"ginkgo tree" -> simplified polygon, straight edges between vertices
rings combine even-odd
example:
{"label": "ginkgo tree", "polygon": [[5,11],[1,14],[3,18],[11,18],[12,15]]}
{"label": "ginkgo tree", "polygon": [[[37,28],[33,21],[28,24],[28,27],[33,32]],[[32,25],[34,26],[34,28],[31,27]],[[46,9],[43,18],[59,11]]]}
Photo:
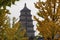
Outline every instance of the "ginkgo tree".
{"label": "ginkgo tree", "polygon": [[5,29],[4,27],[6,38],[8,40],[14,40],[15,38],[15,34],[20,26],[20,23],[15,21],[16,23],[15,22],[13,26],[12,24],[12,29],[10,25],[10,20],[8,20],[9,18],[5,21],[7,22],[4,24]]}
{"label": "ginkgo tree", "polygon": [[16,3],[14,2],[19,0],[0,0],[0,31],[1,29],[0,34],[0,40],[3,40],[4,38],[4,30],[5,26],[4,25],[7,18],[6,17],[8,13],[9,15],[9,10],[6,9],[6,6],[11,6],[11,5]]}
{"label": "ginkgo tree", "polygon": [[[13,4],[15,4],[15,1],[19,1],[17,0],[0,0],[0,40],[27,40],[27,37],[24,37],[25,30],[25,28],[23,31],[19,31],[18,33],[18,31],[20,27],[20,22],[18,21],[17,23],[14,17],[13,19],[13,23],[12,28],[9,27],[11,27],[10,23],[10,19],[8,18],[7,14],[10,14],[9,10],[6,9],[6,6],[10,6],[9,7]],[[18,37],[21,36],[24,38],[22,38]],[[19,36],[17,36],[18,34]]]}
{"label": "ginkgo tree", "polygon": [[[0,0],[0,27],[1,25],[5,20],[7,18],[5,18],[7,13],[8,14],[9,14],[9,10],[5,9],[7,8],[5,7],[10,5],[11,7],[11,5],[16,3],[14,2],[19,0]],[[3,21],[3,20],[4,20],[4,21]]]}
{"label": "ginkgo tree", "polygon": [[[6,38],[5,36],[6,40],[23,40],[21,37],[25,38],[24,39],[24,40],[28,38],[24,37],[25,32],[26,32],[24,28],[21,32],[20,22],[18,21],[19,22],[15,22],[17,21],[14,16],[13,19],[15,19],[11,21],[15,21],[11,24],[13,24],[11,29],[10,22],[9,18],[10,20],[9,16],[8,18],[4,26],[5,26],[4,31],[5,29],[5,34]],[[20,36],[20,37],[19,38],[19,36]]]}
{"label": "ginkgo tree", "polygon": [[15,4],[15,1],[20,1],[18,0],[0,0],[0,9],[2,7],[6,9],[6,6],[12,6],[10,5]]}
{"label": "ginkgo tree", "polygon": [[43,21],[42,19],[42,21],[35,16],[34,17],[37,22],[37,29],[40,33],[45,39],[46,40],[52,40],[59,39],[60,40],[59,37],[60,39],[60,0],[47,0],[44,2],[40,0],[38,2],[34,3],[36,8],[40,11],[37,13],[38,16],[44,19]]}
{"label": "ginkgo tree", "polygon": [[0,36],[0,40],[1,38],[4,39],[3,36],[4,38],[3,34],[4,36],[4,27],[5,21],[7,18],[6,19],[6,14],[10,12],[9,11],[5,9],[0,9],[0,31],[1,29],[0,34],[1,32]]}

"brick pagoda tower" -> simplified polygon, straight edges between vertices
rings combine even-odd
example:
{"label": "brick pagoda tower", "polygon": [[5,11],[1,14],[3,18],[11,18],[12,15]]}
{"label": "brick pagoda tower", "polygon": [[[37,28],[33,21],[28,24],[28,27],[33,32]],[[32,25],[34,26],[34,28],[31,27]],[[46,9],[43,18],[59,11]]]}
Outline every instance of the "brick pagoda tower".
{"label": "brick pagoda tower", "polygon": [[25,4],[24,8],[19,12],[21,13],[20,16],[21,27],[26,29],[26,33],[25,36],[30,37],[34,37],[34,32],[35,34],[34,27],[32,18],[31,11],[31,10],[27,8],[26,3]]}

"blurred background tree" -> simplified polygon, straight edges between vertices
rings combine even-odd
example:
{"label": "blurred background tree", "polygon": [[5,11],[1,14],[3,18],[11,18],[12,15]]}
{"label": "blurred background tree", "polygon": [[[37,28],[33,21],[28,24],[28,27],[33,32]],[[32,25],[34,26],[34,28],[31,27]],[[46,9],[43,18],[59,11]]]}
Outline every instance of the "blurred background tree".
{"label": "blurred background tree", "polygon": [[18,22],[20,21],[16,22],[17,20],[15,18],[14,16],[13,19],[12,22],[13,20],[12,25],[12,29],[11,26],[10,19],[7,14],[10,14],[9,10],[6,9],[6,6],[10,6],[9,7],[13,4],[15,4],[15,1],[19,1],[17,0],[0,0],[0,40],[27,40],[29,38],[25,37],[24,38],[25,30],[26,29],[20,30],[20,22]]}
{"label": "blurred background tree", "polygon": [[[9,11],[5,9],[0,9],[0,31],[1,29],[0,34],[0,38],[1,40],[4,39],[3,36],[4,38],[3,34],[4,36],[4,25],[7,18],[5,17],[7,17],[6,14],[10,12]],[[1,38],[2,38],[3,39],[1,39]]]}
{"label": "blurred background tree", "polygon": [[6,26],[4,26],[7,19],[6,16],[7,18],[7,14],[11,14],[8,12],[10,11],[6,9],[6,6],[12,6],[10,5],[16,3],[14,2],[19,0],[0,0],[0,40],[3,40],[4,38],[5,33],[4,35],[5,29],[4,31],[5,27]]}
{"label": "blurred background tree", "polygon": [[59,35],[60,37],[60,0],[47,0],[44,2],[40,0],[39,1],[35,3],[35,7],[40,11],[37,13],[38,16],[44,19],[44,20],[41,21],[39,17],[39,20],[35,15],[34,17],[37,22],[37,29],[40,33],[45,39],[46,40],[54,40],[60,38]]}
{"label": "blurred background tree", "polygon": [[[17,21],[15,17],[12,18],[15,19],[11,21],[15,21],[11,24],[13,24],[11,29],[10,22],[9,18],[10,20],[9,16],[8,18],[5,25],[4,24],[5,28],[5,35],[7,40],[22,40],[21,36],[22,37],[24,38],[25,30],[24,28],[24,30],[20,30],[20,22],[18,21],[19,22],[15,22]],[[20,36],[20,37],[19,38],[19,36]],[[26,39],[26,38],[25,37],[25,39]]]}
{"label": "blurred background tree", "polygon": [[8,40],[13,40],[15,38],[15,34],[20,26],[20,23],[15,21],[17,23],[14,23],[14,26],[13,24],[11,29],[10,22],[9,18],[10,20],[9,16],[8,19],[6,21],[5,26],[4,24],[5,28],[4,31],[5,29],[5,35],[7,39]]}
{"label": "blurred background tree", "polygon": [[6,6],[12,6],[10,5],[15,4],[15,1],[20,1],[18,0],[0,0],[0,10],[2,6],[4,10],[5,8],[6,10]]}

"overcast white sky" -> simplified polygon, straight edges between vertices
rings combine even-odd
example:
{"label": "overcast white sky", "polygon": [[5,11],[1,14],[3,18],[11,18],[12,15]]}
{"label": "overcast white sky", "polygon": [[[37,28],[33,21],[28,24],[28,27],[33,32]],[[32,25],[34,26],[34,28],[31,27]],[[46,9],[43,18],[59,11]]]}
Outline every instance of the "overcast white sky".
{"label": "overcast white sky", "polygon": [[[9,9],[11,13],[11,15],[9,15],[11,19],[13,17],[19,18],[20,14],[20,10],[22,10],[24,6],[25,2],[27,5],[27,6],[31,11],[32,16],[37,15],[35,14],[39,11],[35,8],[34,3],[35,3],[39,0],[19,0],[21,1],[16,1],[14,6],[13,4],[11,7],[7,7],[7,9]],[[35,31],[36,29],[36,22],[33,22],[34,26]],[[35,34],[36,35],[39,33],[36,31]]]}
{"label": "overcast white sky", "polygon": [[31,10],[31,14],[34,15],[36,14],[36,8],[34,6],[34,2],[38,1],[36,0],[19,0],[21,1],[16,1],[14,6],[13,4],[11,7],[7,7],[7,9],[9,9],[12,14],[11,15],[12,18],[14,16],[18,18],[20,14],[20,10],[23,9],[25,3],[26,3],[28,8]]}

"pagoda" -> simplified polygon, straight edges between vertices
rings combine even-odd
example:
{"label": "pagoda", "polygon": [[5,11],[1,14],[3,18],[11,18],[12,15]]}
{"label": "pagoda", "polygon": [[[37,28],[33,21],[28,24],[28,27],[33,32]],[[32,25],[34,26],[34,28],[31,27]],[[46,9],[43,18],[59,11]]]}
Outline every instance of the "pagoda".
{"label": "pagoda", "polygon": [[35,34],[34,27],[32,18],[31,11],[31,10],[27,8],[26,3],[25,4],[24,8],[19,12],[21,13],[20,16],[21,27],[22,29],[25,28],[26,30],[25,36],[30,37],[34,37],[34,32]]}

